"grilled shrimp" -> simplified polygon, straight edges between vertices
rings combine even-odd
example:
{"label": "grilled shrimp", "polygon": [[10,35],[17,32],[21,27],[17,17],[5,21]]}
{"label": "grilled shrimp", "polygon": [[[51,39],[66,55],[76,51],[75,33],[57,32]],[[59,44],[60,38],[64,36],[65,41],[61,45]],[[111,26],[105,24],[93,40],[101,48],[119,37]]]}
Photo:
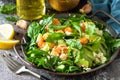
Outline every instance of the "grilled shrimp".
{"label": "grilled shrimp", "polygon": [[67,58],[68,48],[65,46],[56,46],[52,49],[51,54],[51,55],[58,56],[62,59],[60,60],[66,60]]}
{"label": "grilled shrimp", "polygon": [[39,39],[37,43],[37,45],[40,49],[44,47],[46,42],[45,41],[43,37],[39,38]]}
{"label": "grilled shrimp", "polygon": [[71,28],[72,27],[67,26],[69,27],[67,27],[63,29],[64,33],[68,35],[72,33],[73,32]]}
{"label": "grilled shrimp", "polygon": [[57,30],[54,32],[60,33],[64,33],[64,31],[62,30]]}
{"label": "grilled shrimp", "polygon": [[57,18],[53,18],[52,23],[52,24],[57,25],[61,25],[61,23]]}
{"label": "grilled shrimp", "polygon": [[86,22],[82,22],[84,23],[81,23],[81,28],[83,33],[85,33],[86,26]]}
{"label": "grilled shrimp", "polygon": [[80,43],[84,45],[88,43],[88,39],[84,37],[83,38],[79,38]]}
{"label": "grilled shrimp", "polygon": [[41,49],[45,46],[46,42],[45,41],[47,38],[49,34],[50,33],[45,33],[44,35],[39,38],[37,42],[37,46]]}

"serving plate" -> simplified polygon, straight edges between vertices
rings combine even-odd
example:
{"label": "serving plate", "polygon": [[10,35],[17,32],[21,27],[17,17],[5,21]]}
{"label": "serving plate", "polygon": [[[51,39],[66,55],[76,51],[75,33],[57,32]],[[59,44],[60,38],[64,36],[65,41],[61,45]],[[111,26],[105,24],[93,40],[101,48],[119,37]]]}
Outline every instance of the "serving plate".
{"label": "serving plate", "polygon": [[[117,56],[120,50],[119,48],[115,50],[115,51],[112,55],[107,63],[101,65],[91,69],[91,70],[83,72],[73,73],[64,73],[56,72],[42,68],[35,67],[37,66],[31,63],[26,60],[26,57],[24,49],[24,45],[26,42],[25,36],[24,35],[21,41],[21,44],[16,45],[14,48],[14,50],[19,57],[26,65],[36,68],[40,70],[44,70],[47,74],[48,73],[56,75],[69,76],[73,76],[77,75],[86,74],[96,71],[106,66],[112,62]],[[112,36],[114,37],[112,38],[116,38],[120,35],[115,35],[115,33],[113,29],[107,25],[107,24],[103,23],[106,27],[107,26],[107,32],[108,30],[111,35]],[[99,20],[95,15],[95,14],[91,16],[88,18],[93,19],[100,22],[101,21],[102,22],[104,21]],[[66,14],[61,15],[63,14],[61,14],[56,16],[59,17],[67,17],[70,15]],[[114,19],[112,16],[108,16],[108,17],[112,17]],[[103,12],[103,13],[105,12],[101,11],[99,12]]]}

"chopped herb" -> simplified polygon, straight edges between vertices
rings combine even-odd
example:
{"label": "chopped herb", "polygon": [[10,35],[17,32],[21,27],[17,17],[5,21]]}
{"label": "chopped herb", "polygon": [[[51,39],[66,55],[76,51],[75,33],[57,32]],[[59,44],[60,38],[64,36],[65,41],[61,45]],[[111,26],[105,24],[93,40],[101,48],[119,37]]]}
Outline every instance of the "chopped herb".
{"label": "chopped herb", "polygon": [[9,21],[16,22],[21,19],[13,16],[5,16],[5,19]]}

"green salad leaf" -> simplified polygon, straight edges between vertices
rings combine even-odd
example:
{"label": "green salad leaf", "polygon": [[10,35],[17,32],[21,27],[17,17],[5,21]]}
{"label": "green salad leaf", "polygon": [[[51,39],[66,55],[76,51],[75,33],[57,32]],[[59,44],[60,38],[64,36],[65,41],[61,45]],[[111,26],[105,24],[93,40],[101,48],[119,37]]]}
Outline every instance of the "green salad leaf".
{"label": "green salad leaf", "polygon": [[31,39],[30,44],[30,48],[32,48],[32,46],[36,46],[36,41],[40,31],[41,27],[39,23],[37,22],[32,22],[29,26],[27,32],[27,36]]}
{"label": "green salad leaf", "polygon": [[82,47],[81,43],[77,40],[75,39],[70,39],[66,40],[67,45],[71,47],[76,48],[80,50]]}
{"label": "green salad leaf", "polygon": [[81,36],[82,32],[81,31],[81,26],[80,28],[79,23],[75,22],[72,22],[73,27],[78,31],[80,36]]}
{"label": "green salad leaf", "polygon": [[52,22],[53,17],[54,15],[50,16],[43,16],[43,20],[39,22],[41,23],[39,24],[43,27],[39,30],[42,31],[43,31],[45,27],[50,25]]}
{"label": "green salad leaf", "polygon": [[48,42],[55,43],[56,44],[58,40],[63,39],[65,35],[62,33],[52,33],[49,35],[48,36],[46,40]]}
{"label": "green salad leaf", "polygon": [[95,24],[91,23],[87,23],[86,32],[88,35],[91,35],[95,33]]}
{"label": "green salad leaf", "polygon": [[0,7],[0,13],[4,14],[8,14],[14,12],[16,8],[16,6],[11,4],[5,4],[1,6]]}

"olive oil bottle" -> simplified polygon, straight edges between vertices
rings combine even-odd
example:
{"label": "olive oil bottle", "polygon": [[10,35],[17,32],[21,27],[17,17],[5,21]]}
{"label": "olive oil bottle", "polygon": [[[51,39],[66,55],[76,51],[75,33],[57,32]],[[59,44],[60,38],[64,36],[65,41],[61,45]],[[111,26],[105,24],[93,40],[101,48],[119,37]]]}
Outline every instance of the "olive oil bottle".
{"label": "olive oil bottle", "polygon": [[16,0],[16,1],[17,15],[21,18],[27,20],[36,20],[41,18],[45,13],[45,0]]}

